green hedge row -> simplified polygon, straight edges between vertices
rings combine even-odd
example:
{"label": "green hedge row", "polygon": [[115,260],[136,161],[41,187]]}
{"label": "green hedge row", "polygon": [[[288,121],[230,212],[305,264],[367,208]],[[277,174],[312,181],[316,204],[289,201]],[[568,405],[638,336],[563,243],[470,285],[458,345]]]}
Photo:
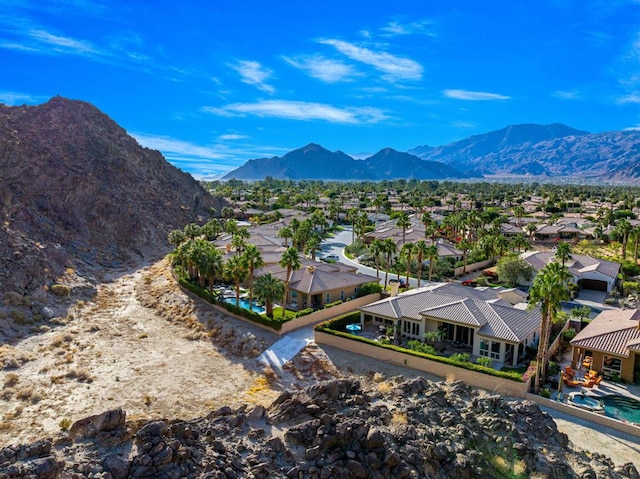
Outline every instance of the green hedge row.
{"label": "green hedge row", "polygon": [[292,318],[289,317],[272,319],[257,313],[223,301],[218,300],[217,296],[206,289],[201,287],[197,284],[189,280],[180,267],[176,266],[174,271],[180,285],[189,291],[211,304],[217,305],[232,313],[236,314],[256,323],[264,325],[278,331],[282,328],[282,324]]}
{"label": "green hedge row", "polygon": [[338,329],[345,329],[346,325],[360,320],[360,312],[348,314],[326,322],[319,324],[315,329],[322,332],[347,339],[358,341],[378,347],[389,349],[401,353],[423,358],[461,368],[486,374],[517,382],[523,382],[522,375],[514,371],[500,371],[473,363],[464,361],[456,361],[444,356],[434,355],[411,350],[391,344],[383,344],[377,341],[354,335]]}

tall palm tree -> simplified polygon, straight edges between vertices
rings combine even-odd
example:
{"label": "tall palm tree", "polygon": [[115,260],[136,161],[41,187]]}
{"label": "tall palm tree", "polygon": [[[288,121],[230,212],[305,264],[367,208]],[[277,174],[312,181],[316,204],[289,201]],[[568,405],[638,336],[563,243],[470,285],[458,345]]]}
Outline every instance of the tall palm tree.
{"label": "tall palm tree", "polygon": [[638,262],[638,255],[640,244],[640,226],[636,226],[632,228],[631,234],[633,238],[634,244],[634,263],[637,264]]}
{"label": "tall palm tree", "polygon": [[379,239],[374,239],[369,246],[369,250],[370,254],[374,257],[376,268],[376,275],[379,279],[379,266],[380,254],[383,254],[385,251],[383,242]]}
{"label": "tall palm tree", "polygon": [[207,280],[210,292],[213,292],[213,285],[216,278],[221,276],[223,268],[222,253],[210,243],[206,243],[209,245],[205,248],[203,256],[204,262],[202,272],[203,275]]}
{"label": "tall palm tree", "polygon": [[392,256],[396,253],[397,249],[396,243],[390,238],[386,238],[383,242],[384,247],[384,251],[386,255],[386,259],[385,278],[385,288],[387,287],[388,281],[388,273],[391,266],[391,262]]}
{"label": "tall palm tree", "polygon": [[285,242],[285,247],[288,247],[288,239],[292,237],[293,233],[290,227],[286,226],[284,226],[277,232],[277,236],[280,237],[284,238]]}
{"label": "tall palm tree", "polygon": [[423,262],[426,258],[428,254],[428,250],[429,246],[427,245],[426,241],[421,239],[415,243],[415,250],[416,258],[418,263],[417,280],[417,287],[419,288],[421,283],[422,275],[422,270]]}
{"label": "tall palm tree", "polygon": [[522,222],[522,217],[524,216],[525,212],[525,208],[521,205],[516,205],[513,209],[514,216],[516,217],[517,221],[517,226],[521,228]]}
{"label": "tall palm tree", "polygon": [[316,259],[316,253],[321,247],[322,239],[320,235],[317,231],[313,231],[310,236],[306,243],[305,253],[311,254],[311,259],[315,261]]}
{"label": "tall palm tree", "polygon": [[283,282],[275,277],[271,273],[267,273],[256,279],[254,286],[256,298],[265,304],[267,318],[273,318],[273,303],[283,297],[285,290],[285,286]]}
{"label": "tall palm tree", "polygon": [[554,254],[554,257],[560,260],[562,267],[565,267],[566,262],[572,258],[571,253],[571,245],[567,242],[561,242],[556,245],[556,250]]}
{"label": "tall palm tree", "polygon": [[168,235],[168,240],[170,244],[174,245],[175,248],[177,248],[187,239],[187,235],[185,234],[183,230],[177,229],[171,231]]}
{"label": "tall palm tree", "polygon": [[629,221],[624,218],[622,218],[616,223],[615,230],[621,240],[622,258],[624,261],[626,258],[626,249],[628,238],[633,228]]}
{"label": "tall palm tree", "polygon": [[412,224],[408,214],[403,211],[398,214],[396,221],[396,226],[402,229],[402,243],[404,246],[406,234],[406,231]]}
{"label": "tall palm tree", "polygon": [[198,236],[202,235],[201,228],[201,227],[194,223],[189,223],[191,224],[187,224],[184,228],[184,232],[187,237],[191,240],[193,240]]}
{"label": "tall palm tree", "polygon": [[233,256],[224,264],[224,275],[228,280],[233,281],[235,287],[236,299],[236,305],[240,306],[240,286],[243,281],[247,279],[248,273],[248,268],[246,260],[243,256]]}
{"label": "tall palm tree", "polygon": [[246,262],[248,269],[248,274],[249,296],[250,301],[249,305],[249,309],[252,310],[253,300],[253,293],[254,273],[255,269],[260,268],[264,266],[264,261],[261,253],[257,246],[252,244],[246,246],[243,256]]}
{"label": "tall palm tree", "polygon": [[537,354],[536,358],[537,364],[536,368],[537,372],[535,377],[534,392],[538,393],[540,386],[540,377],[544,378],[546,373],[546,361],[552,324],[560,308],[561,303],[569,298],[569,290],[567,286],[567,282],[570,276],[566,268],[560,264],[555,262],[550,262],[537,275],[529,292],[529,306],[530,308],[540,305],[541,317],[541,328]]}
{"label": "tall palm tree", "polygon": [[429,260],[429,270],[428,281],[431,282],[432,280],[433,271],[435,262],[437,261],[439,257],[437,244],[433,243],[427,247],[426,256]]}
{"label": "tall palm tree", "polygon": [[288,295],[289,289],[289,284],[291,277],[292,271],[299,269],[301,267],[301,263],[299,257],[298,250],[294,247],[289,247],[282,255],[279,265],[284,268],[286,268],[285,284],[282,307],[283,308],[282,315],[284,318],[286,307],[286,300]]}
{"label": "tall palm tree", "polygon": [[403,244],[401,250],[401,254],[404,258],[406,262],[406,281],[407,287],[409,284],[409,278],[412,258],[415,247],[414,243],[408,242]]}

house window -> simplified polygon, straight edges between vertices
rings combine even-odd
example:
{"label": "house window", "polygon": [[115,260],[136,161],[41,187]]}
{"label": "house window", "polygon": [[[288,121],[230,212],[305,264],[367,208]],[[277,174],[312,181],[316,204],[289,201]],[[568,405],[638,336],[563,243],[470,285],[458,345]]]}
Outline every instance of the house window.
{"label": "house window", "polygon": [[603,375],[608,378],[617,376],[619,378],[621,374],[622,364],[621,360],[618,358],[616,358],[605,355],[603,361]]}
{"label": "house window", "polygon": [[420,324],[418,323],[412,323],[412,335],[417,336],[419,336]]}
{"label": "house window", "polygon": [[355,287],[354,290],[354,294],[356,295],[358,294],[360,289],[359,287]]}
{"label": "house window", "polygon": [[480,342],[480,350],[479,352],[481,356],[489,356],[489,342],[483,339]]}
{"label": "house window", "polygon": [[341,290],[340,293],[340,299],[343,300],[344,300],[344,290]]}
{"label": "house window", "polygon": [[330,303],[331,299],[331,296],[329,292],[327,292],[326,295],[325,303]]}
{"label": "house window", "polygon": [[491,348],[491,352],[490,357],[494,359],[500,359],[500,353],[501,343],[499,342],[492,341]]}

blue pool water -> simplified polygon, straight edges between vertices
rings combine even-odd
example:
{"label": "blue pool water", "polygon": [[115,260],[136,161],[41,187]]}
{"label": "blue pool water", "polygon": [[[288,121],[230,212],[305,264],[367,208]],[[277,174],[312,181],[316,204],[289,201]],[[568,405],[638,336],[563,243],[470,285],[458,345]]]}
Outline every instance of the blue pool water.
{"label": "blue pool water", "polygon": [[603,401],[606,415],[622,421],[633,423],[640,424],[640,401],[627,397],[615,395],[601,397]]}
{"label": "blue pool water", "polygon": [[[266,312],[265,308],[256,304],[254,300],[251,310],[259,314],[262,314]],[[241,298],[240,301],[240,306],[241,308],[249,310],[249,300]],[[235,296],[230,298],[225,298],[224,301],[230,304],[236,305],[236,300]]]}

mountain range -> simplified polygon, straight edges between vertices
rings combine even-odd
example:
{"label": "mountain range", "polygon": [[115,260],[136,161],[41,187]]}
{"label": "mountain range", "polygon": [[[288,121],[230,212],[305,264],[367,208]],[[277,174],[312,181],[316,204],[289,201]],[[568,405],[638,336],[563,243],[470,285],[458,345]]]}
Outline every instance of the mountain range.
{"label": "mountain range", "polygon": [[401,178],[429,179],[464,178],[469,177],[455,169],[440,162],[424,160],[414,155],[387,148],[364,160],[357,160],[340,151],[332,152],[314,143],[290,152],[281,157],[253,159],[224,176],[223,179],[253,180],[263,179],[267,176],[280,179],[300,180],[305,179],[354,180],[377,180]]}
{"label": "mountain range", "polygon": [[268,176],[285,179],[303,179],[376,180],[401,178],[430,179],[458,179],[488,176],[543,178],[559,177],[579,181],[605,181],[632,182],[640,178],[640,131],[622,131],[591,133],[557,123],[548,125],[528,124],[512,125],[499,130],[474,136],[443,146],[418,146],[404,153],[387,148],[364,160],[356,160],[342,152],[331,152],[314,143],[278,157],[249,160],[246,164],[226,174],[223,179],[257,180]]}

